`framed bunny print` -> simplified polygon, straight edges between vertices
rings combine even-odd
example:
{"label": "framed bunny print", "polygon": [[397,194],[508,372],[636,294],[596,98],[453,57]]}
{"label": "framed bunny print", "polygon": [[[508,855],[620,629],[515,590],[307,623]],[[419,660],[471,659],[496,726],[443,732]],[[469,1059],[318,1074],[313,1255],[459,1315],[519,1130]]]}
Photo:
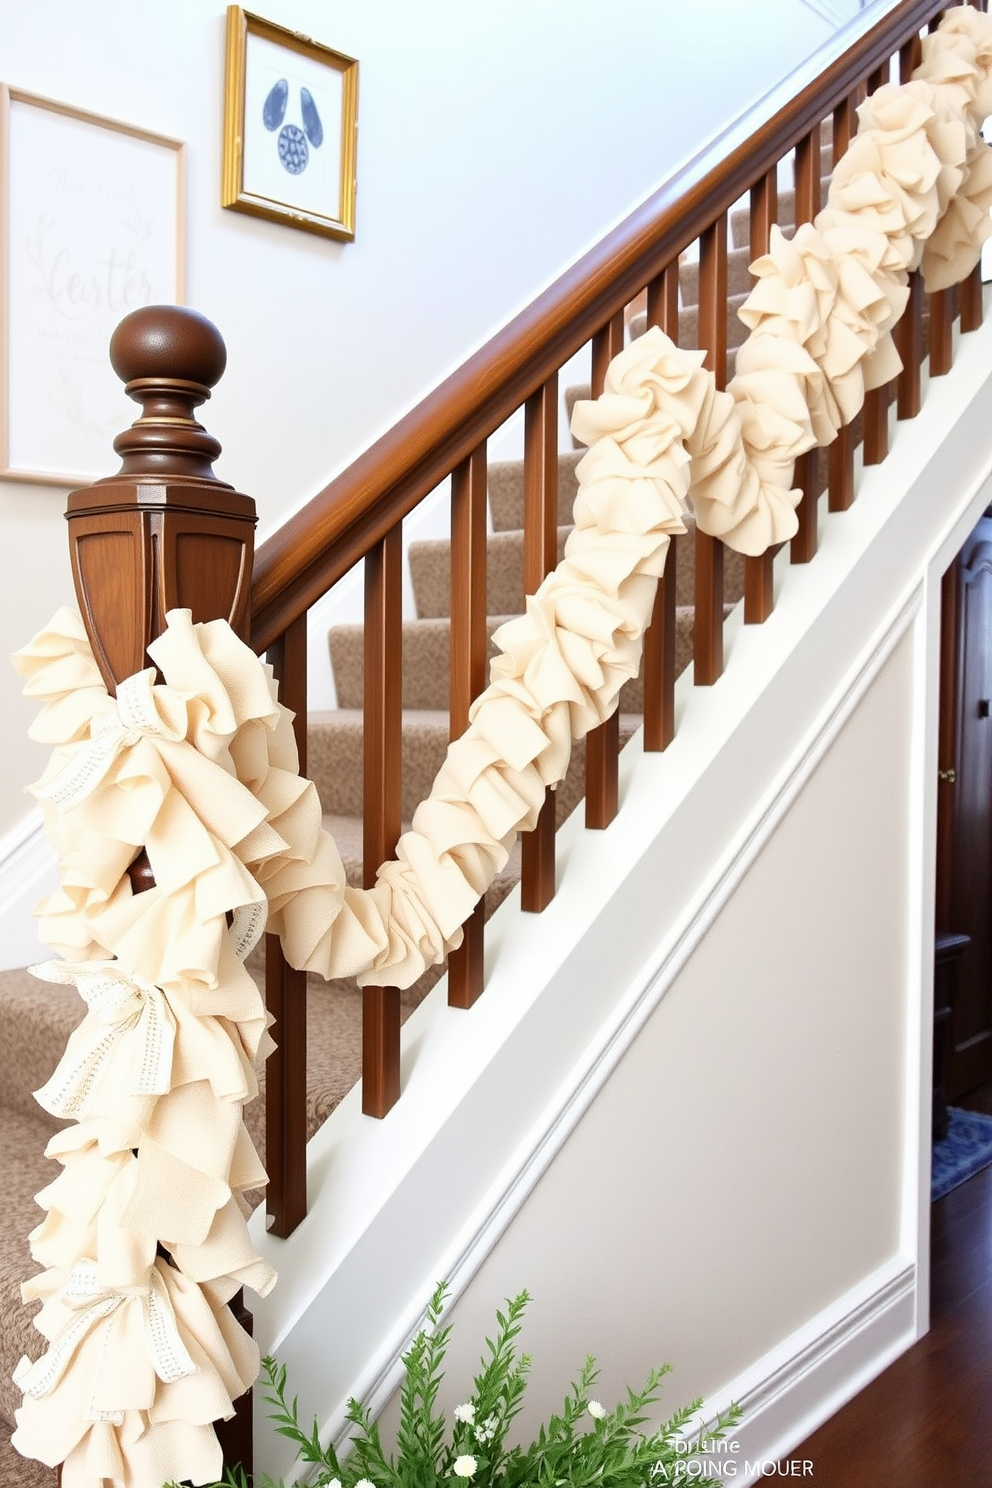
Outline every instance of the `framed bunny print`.
{"label": "framed bunny print", "polygon": [[232,5],[228,9],[222,204],[227,207],[339,240],[351,241],[355,234],[356,156],[358,81],[358,61],[305,36],[276,25]]}

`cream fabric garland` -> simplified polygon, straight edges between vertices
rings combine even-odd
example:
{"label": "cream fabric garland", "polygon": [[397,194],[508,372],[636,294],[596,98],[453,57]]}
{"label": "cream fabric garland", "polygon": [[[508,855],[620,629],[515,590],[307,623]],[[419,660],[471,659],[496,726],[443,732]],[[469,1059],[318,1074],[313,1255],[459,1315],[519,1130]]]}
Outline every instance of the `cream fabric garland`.
{"label": "cream fabric garland", "polygon": [[[992,167],[977,128],[992,106],[992,22],[968,7],[951,13],[923,45],[923,63],[911,84],[880,89],[860,110],[860,131],[835,173],[826,209],[788,241],[775,229],[742,315],[751,330],[729,390],[718,392],[701,359],[652,330],[613,361],[601,399],[577,406],[572,428],[591,448],[580,464],[574,528],[562,563],[498,636],[491,681],[389,864],[369,892],[350,889],[311,783],[299,779],[290,716],[277,702],[271,674],[222,622],[195,626],[178,611],[149,651],[165,682],[150,668],[107,696],[77,615],[63,610],[16,660],[44,708],[31,734],[55,746],[37,793],[60,856],[60,888],[40,909],[41,938],[60,956],[39,974],[78,985],[88,1013],[39,1099],[48,1110],[77,1119],[48,1145],[62,1172],[38,1198],[48,1214],[31,1238],[42,1272],[25,1290],[44,1302],[37,1324],[49,1348],[17,1371],[25,1396],[14,1444],[28,1455],[64,1464],[64,1488],[218,1477],[220,1460],[211,1426],[254,1379],[258,1357],[224,1305],[241,1283],[265,1292],[275,1278],[251,1247],[237,1193],[264,1178],[240,1117],[266,1046],[264,1007],[241,961],[268,918],[294,966],[405,986],[461,939],[460,926],[567,767],[572,742],[612,713],[622,683],[636,673],[657,579],[690,498],[700,526],[747,553],[787,539],[795,528],[792,466],[798,453],[829,441],[898,365],[889,333],[905,302],[907,271],[920,265],[931,290],[964,278],[987,236]],[[135,897],[125,871],[138,846],[146,845],[157,885]]]}

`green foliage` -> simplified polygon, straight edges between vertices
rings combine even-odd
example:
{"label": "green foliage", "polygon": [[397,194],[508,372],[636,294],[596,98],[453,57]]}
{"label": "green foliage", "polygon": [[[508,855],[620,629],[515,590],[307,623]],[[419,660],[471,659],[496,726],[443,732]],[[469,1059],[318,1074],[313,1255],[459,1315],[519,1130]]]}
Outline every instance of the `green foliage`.
{"label": "green foliage", "polygon": [[[707,1476],[704,1465],[689,1466],[741,1419],[735,1405],[709,1431],[701,1427],[694,1438],[686,1431],[701,1405],[700,1399],[677,1411],[660,1429],[647,1435],[643,1430],[670,1366],[652,1370],[641,1392],[632,1391],[609,1413],[591,1395],[599,1372],[589,1356],[561,1406],[529,1446],[506,1446],[508,1428],[521,1409],[531,1359],[515,1347],[529,1295],[524,1291],[497,1313],[495,1337],[487,1340],[471,1398],[456,1408],[451,1428],[436,1406],[450,1328],[440,1326],[446,1292],[444,1283],[437,1288],[426,1311],[425,1324],[405,1354],[395,1454],[386,1455],[369,1409],[352,1399],[345,1414],[354,1431],[348,1455],[340,1463],[332,1445],[321,1446],[316,1420],[308,1433],[299,1422],[297,1397],[287,1401],[286,1370],[269,1357],[264,1360],[265,1398],[276,1431],[296,1444],[298,1462],[314,1469],[304,1480],[314,1488],[455,1488],[653,1488]],[[248,1479],[239,1468],[211,1488],[249,1488]],[[254,1478],[251,1488],[285,1488],[264,1474]]]}

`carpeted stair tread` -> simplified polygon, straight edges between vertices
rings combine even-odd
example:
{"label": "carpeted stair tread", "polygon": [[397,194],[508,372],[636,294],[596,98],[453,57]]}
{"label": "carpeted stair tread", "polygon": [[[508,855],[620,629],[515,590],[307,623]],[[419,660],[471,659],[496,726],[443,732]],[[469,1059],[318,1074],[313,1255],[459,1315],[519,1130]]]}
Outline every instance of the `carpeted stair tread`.
{"label": "carpeted stair tread", "polygon": [[[309,735],[309,773],[318,790],[325,812],[336,817],[350,817],[358,824],[361,818],[363,717],[360,710],[339,710],[311,716]],[[402,815],[409,823],[418,804],[428,795],[448,747],[449,723],[447,712],[424,712],[404,714],[403,742],[404,762],[402,789]],[[558,789],[559,804],[569,800],[566,816],[584,792],[579,773],[580,748],[574,747],[568,778]],[[629,727],[627,738],[640,723],[639,717]],[[351,828],[351,842],[356,839],[360,827]],[[349,840],[342,830],[338,849]],[[559,811],[559,825],[565,816]]]}
{"label": "carpeted stair tread", "polygon": [[[344,1097],[360,1081],[362,1069],[362,990],[353,977],[325,981],[317,975],[307,975],[307,1037],[306,1122],[307,1140],[312,1137]],[[264,1067],[259,1073],[259,1097],[245,1107],[245,1123],[261,1159],[265,1164],[265,1103],[266,1075]],[[444,965],[430,968],[414,985],[400,992],[400,1018],[405,1020],[443,973]],[[253,1208],[264,1199],[264,1192],[257,1190],[245,1195]],[[264,974],[260,965],[254,972],[261,985],[264,981]],[[272,1037],[279,1042],[278,1025],[273,1025]]]}
{"label": "carpeted stair tread", "polygon": [[[727,304],[727,349],[739,347],[750,332],[737,313],[747,297],[747,293],[741,293],[729,298]],[[678,343],[681,347],[692,348],[698,346],[699,330],[699,310],[696,304],[680,310]],[[645,312],[633,317],[628,326],[629,341],[633,341],[644,335],[647,328],[647,317]]]}
{"label": "carpeted stair tread", "polygon": [[[448,709],[450,676],[450,620],[446,616],[407,621],[403,625],[403,707],[407,709]],[[329,648],[338,706],[347,709],[362,707],[364,694],[364,626],[356,624],[333,626],[329,632]],[[492,635],[510,616],[490,615],[487,620],[488,658],[497,653],[491,642]]]}
{"label": "carpeted stair tread", "polygon": [[[493,462],[488,469],[488,492],[490,512],[494,531],[522,530],[524,526],[524,469],[522,460]],[[571,525],[574,500],[578,487],[576,468],[582,456],[582,452],[568,451],[558,455],[558,522],[561,527]]]}
{"label": "carpeted stair tread", "polygon": [[[444,614],[450,609],[449,564],[449,546],[442,539],[434,542],[415,545],[421,549],[417,560],[420,577],[427,592],[433,615]],[[677,604],[689,604],[693,602],[694,568],[693,544],[686,537],[679,540],[677,572]],[[727,549],[725,553],[725,599],[735,603],[743,594],[744,575],[743,558]],[[504,543],[511,538],[515,540],[512,556],[520,564],[514,578],[518,592],[519,606],[514,610],[499,608],[500,617],[514,613],[521,613],[523,609],[523,590],[522,569],[523,533],[503,533],[496,536]],[[569,529],[558,528],[559,558],[562,554]],[[496,613],[496,607],[489,589],[490,610]],[[691,515],[686,521],[690,537],[693,527]],[[499,594],[500,600],[510,596]]]}
{"label": "carpeted stair tread", "polygon": [[0,1424],[0,1483],[6,1488],[57,1488],[58,1479],[56,1470],[21,1456],[10,1443],[11,1429]]}
{"label": "carpeted stair tread", "polygon": [[[487,544],[487,599],[489,612],[498,615],[521,614],[524,608],[523,557],[523,531],[502,531],[490,534]],[[418,618],[434,618],[450,615],[450,543],[446,538],[411,543],[409,550],[409,562]],[[570,525],[558,527],[557,558],[560,562]]]}
{"label": "carpeted stair tread", "polygon": [[[448,620],[408,622],[404,625],[404,708],[411,712],[434,712],[447,718],[448,694]],[[341,626],[331,631],[335,681],[340,703],[339,710],[311,715],[311,727],[323,733],[341,713],[347,713],[346,727],[352,727],[352,716],[360,712],[362,676],[362,626]],[[692,532],[678,544],[676,599],[679,626],[691,626],[694,574]],[[734,604],[743,596],[744,564],[742,556],[727,548],[724,553],[725,593],[728,603]],[[325,784],[327,771],[340,768],[335,758],[319,767],[321,801],[340,801],[334,783]],[[637,684],[628,682],[621,697],[621,708],[632,713],[643,710],[631,691]],[[323,738],[311,744],[311,774],[314,778],[315,749],[323,761],[326,745]],[[490,634],[510,617],[490,617]],[[408,686],[408,670],[414,672],[414,656],[417,660],[416,671]],[[343,815],[335,820],[351,822],[352,818]],[[490,656],[495,654],[495,647],[490,647]],[[434,635],[421,635],[430,629]],[[357,849],[360,857],[360,832]]]}
{"label": "carpeted stair tread", "polygon": [[[409,711],[434,712],[447,718],[449,684],[448,625],[446,618],[404,623],[404,708]],[[363,628],[357,625],[336,627],[329,633],[340,710],[311,715],[311,728],[326,730],[340,714],[347,713],[346,727],[352,727],[352,716],[361,712],[363,671]],[[691,633],[694,574],[692,531],[678,542],[676,597],[678,627]],[[728,548],[724,552],[725,592],[728,603],[736,603],[743,595],[744,559]],[[335,745],[329,746],[335,751],[332,760],[320,765],[318,793],[323,801],[337,802],[341,799],[332,783],[325,785],[326,771],[341,769]],[[639,682],[627,683],[621,696],[621,709],[630,712],[642,712]],[[312,778],[317,750],[323,761],[326,747],[324,737],[310,745]],[[489,635],[510,617],[489,617]],[[361,850],[360,831],[356,840],[359,859]],[[353,818],[342,816],[334,819],[350,823]],[[489,649],[490,658],[497,650],[492,644]]]}
{"label": "carpeted stair tread", "polygon": [[34,1328],[31,1319],[37,1308],[23,1305],[20,1289],[23,1282],[42,1270],[29,1254],[28,1236],[45,1217],[33,1196],[52,1182],[62,1170],[58,1163],[43,1157],[51,1132],[40,1110],[36,1117],[0,1104],[0,1144],[4,1153],[5,1193],[0,1212],[0,1415],[11,1427],[22,1396],[10,1377],[15,1366],[24,1353],[35,1359],[44,1352],[44,1341]]}
{"label": "carpeted stair tread", "polygon": [[[750,229],[750,207],[742,207],[730,212],[731,248],[740,248],[748,245]],[[793,228],[795,221],[795,190],[785,190],[778,193],[778,203],[777,222],[782,229]],[[824,205],[827,200],[830,181],[829,171],[820,178],[820,205]]]}
{"label": "carpeted stair tread", "polygon": [[[750,248],[746,245],[729,249],[727,259],[727,292],[729,296],[745,295],[750,292],[754,282],[749,269],[752,256]],[[680,302],[683,309],[699,304],[699,263],[698,259],[681,265],[679,273]]]}
{"label": "carpeted stair tread", "polygon": [[[316,787],[325,813],[356,818],[362,817],[363,785],[363,715],[361,709],[339,709],[310,715],[308,734],[308,772]],[[405,820],[410,819],[416,806],[428,793],[446,752],[449,732],[449,713],[439,710],[405,710],[403,717],[403,773],[402,814]]]}
{"label": "carpeted stair tread", "polygon": [[76,988],[41,981],[25,970],[0,971],[0,1016],[3,1022],[4,1036],[0,1043],[0,1090],[4,1104],[43,1123],[50,1134],[67,1124],[42,1110],[32,1094],[49,1079],[74,1028],[82,1021],[86,1007]]}

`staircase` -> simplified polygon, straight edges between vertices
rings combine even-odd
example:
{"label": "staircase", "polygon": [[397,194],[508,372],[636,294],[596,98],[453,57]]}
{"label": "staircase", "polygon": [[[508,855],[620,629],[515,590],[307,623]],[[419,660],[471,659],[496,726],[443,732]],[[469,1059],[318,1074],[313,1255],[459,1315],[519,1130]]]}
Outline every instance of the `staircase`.
{"label": "staircase", "polygon": [[[0,1351],[0,1467],[11,1458],[2,1480],[39,1488],[53,1484],[56,1476],[37,1463],[26,1463],[8,1444],[20,1393],[9,1377],[22,1353],[36,1354],[37,1338],[19,1294],[20,1282],[34,1270],[25,1242],[39,1215],[32,1196],[51,1180],[53,1169],[42,1153],[49,1137],[61,1124],[39,1108],[30,1093],[46,1081],[82,1011],[76,990],[40,982],[25,971],[0,973],[0,1000],[9,1034],[0,1057],[0,1121],[9,1152],[16,1154],[0,1237],[5,1316]],[[406,827],[442,764],[449,739],[450,545],[447,539],[411,543],[408,556],[416,613],[403,627],[403,822]],[[308,770],[324,807],[324,824],[338,845],[350,885],[362,885],[363,626],[339,624],[330,630],[327,643],[339,707],[308,717]],[[327,982],[310,976],[307,995],[307,1133],[311,1138],[362,1074],[362,994],[353,978]],[[493,655],[492,632],[524,608],[524,465],[520,460],[491,463],[488,469],[488,505],[491,528],[486,557],[488,655]],[[746,329],[736,314],[750,289],[747,209],[731,214],[731,247],[728,253],[727,351],[729,380]],[[694,525],[690,516],[686,536],[676,539],[675,672],[679,677],[692,663],[695,604]],[[678,344],[691,347],[699,341],[699,263],[686,261],[680,266]],[[571,524],[581,446],[558,456],[557,556],[560,560]],[[585,795],[585,740],[575,745],[568,774],[556,794],[556,824],[560,828]],[[625,745],[642,724],[643,682],[640,676],[625,685],[620,698],[620,742]],[[727,548],[724,555],[725,615],[743,599],[745,581],[744,558]],[[520,844],[484,898],[487,919],[520,879]],[[401,1016],[405,1021],[445,971],[438,965],[401,994]],[[260,1098],[246,1113],[247,1125],[265,1161],[264,1070]],[[647,316],[635,301],[626,315],[628,340],[644,334]],[[563,401],[568,420],[577,400],[591,396],[589,386],[566,387]],[[794,218],[794,192],[780,197],[780,223],[787,233]],[[248,964],[264,989],[264,957],[257,950]],[[823,146],[823,197],[829,185],[829,144]]]}
{"label": "staircase", "polygon": [[[31,1270],[24,1237],[38,1220],[31,1196],[50,1179],[52,1170],[40,1153],[56,1125],[32,1103],[30,1092],[45,1081],[81,1011],[77,994],[16,973],[0,974],[0,1003],[6,1016],[7,1037],[0,1053],[0,1120],[9,1153],[22,1155],[9,1165],[8,1199],[0,1233],[5,1316],[0,1353],[0,1414],[9,1428],[19,1396],[8,1375],[22,1352],[37,1353],[28,1310],[20,1306],[18,1284]],[[426,795],[448,743],[448,686],[451,619],[449,548],[445,541],[412,544],[409,559],[417,614],[403,625],[403,820],[408,823],[416,803]],[[362,883],[362,813],[363,671],[361,626],[340,626],[331,631],[329,645],[339,704],[334,713],[310,715],[308,773],[318,787],[327,826],[338,843],[350,884]],[[354,982],[311,982],[307,999],[307,1132],[312,1135],[358,1079],[361,1068],[361,994]],[[508,462],[488,467],[488,503],[492,530],[486,554],[487,636],[505,619],[520,612],[524,604],[523,464]],[[692,658],[695,609],[695,545],[693,532],[677,541],[675,624],[676,674],[683,672]],[[730,215],[732,247],[727,259],[727,322],[728,377],[745,330],[736,315],[748,286],[747,211]],[[690,346],[698,341],[698,266],[681,264],[678,343]],[[12,1454],[7,1431],[0,1431],[0,1464],[4,1482],[50,1488],[55,1475]],[[558,554],[567,534],[580,450],[558,453]],[[569,817],[584,795],[584,747],[579,746],[556,797],[557,825]],[[636,733],[645,701],[641,678],[626,684],[620,702],[622,744]],[[723,594],[726,614],[745,594],[745,561],[727,551]],[[516,855],[485,896],[490,915],[517,882],[519,867]],[[444,968],[435,968],[399,998],[404,1018],[419,1005]],[[264,1156],[263,1101],[246,1113],[257,1146]],[[643,333],[646,317],[634,300],[624,319],[629,338]],[[795,204],[781,194],[779,220],[788,223]],[[564,394],[568,410],[590,389],[573,387]],[[261,981],[261,964],[252,967]]]}

